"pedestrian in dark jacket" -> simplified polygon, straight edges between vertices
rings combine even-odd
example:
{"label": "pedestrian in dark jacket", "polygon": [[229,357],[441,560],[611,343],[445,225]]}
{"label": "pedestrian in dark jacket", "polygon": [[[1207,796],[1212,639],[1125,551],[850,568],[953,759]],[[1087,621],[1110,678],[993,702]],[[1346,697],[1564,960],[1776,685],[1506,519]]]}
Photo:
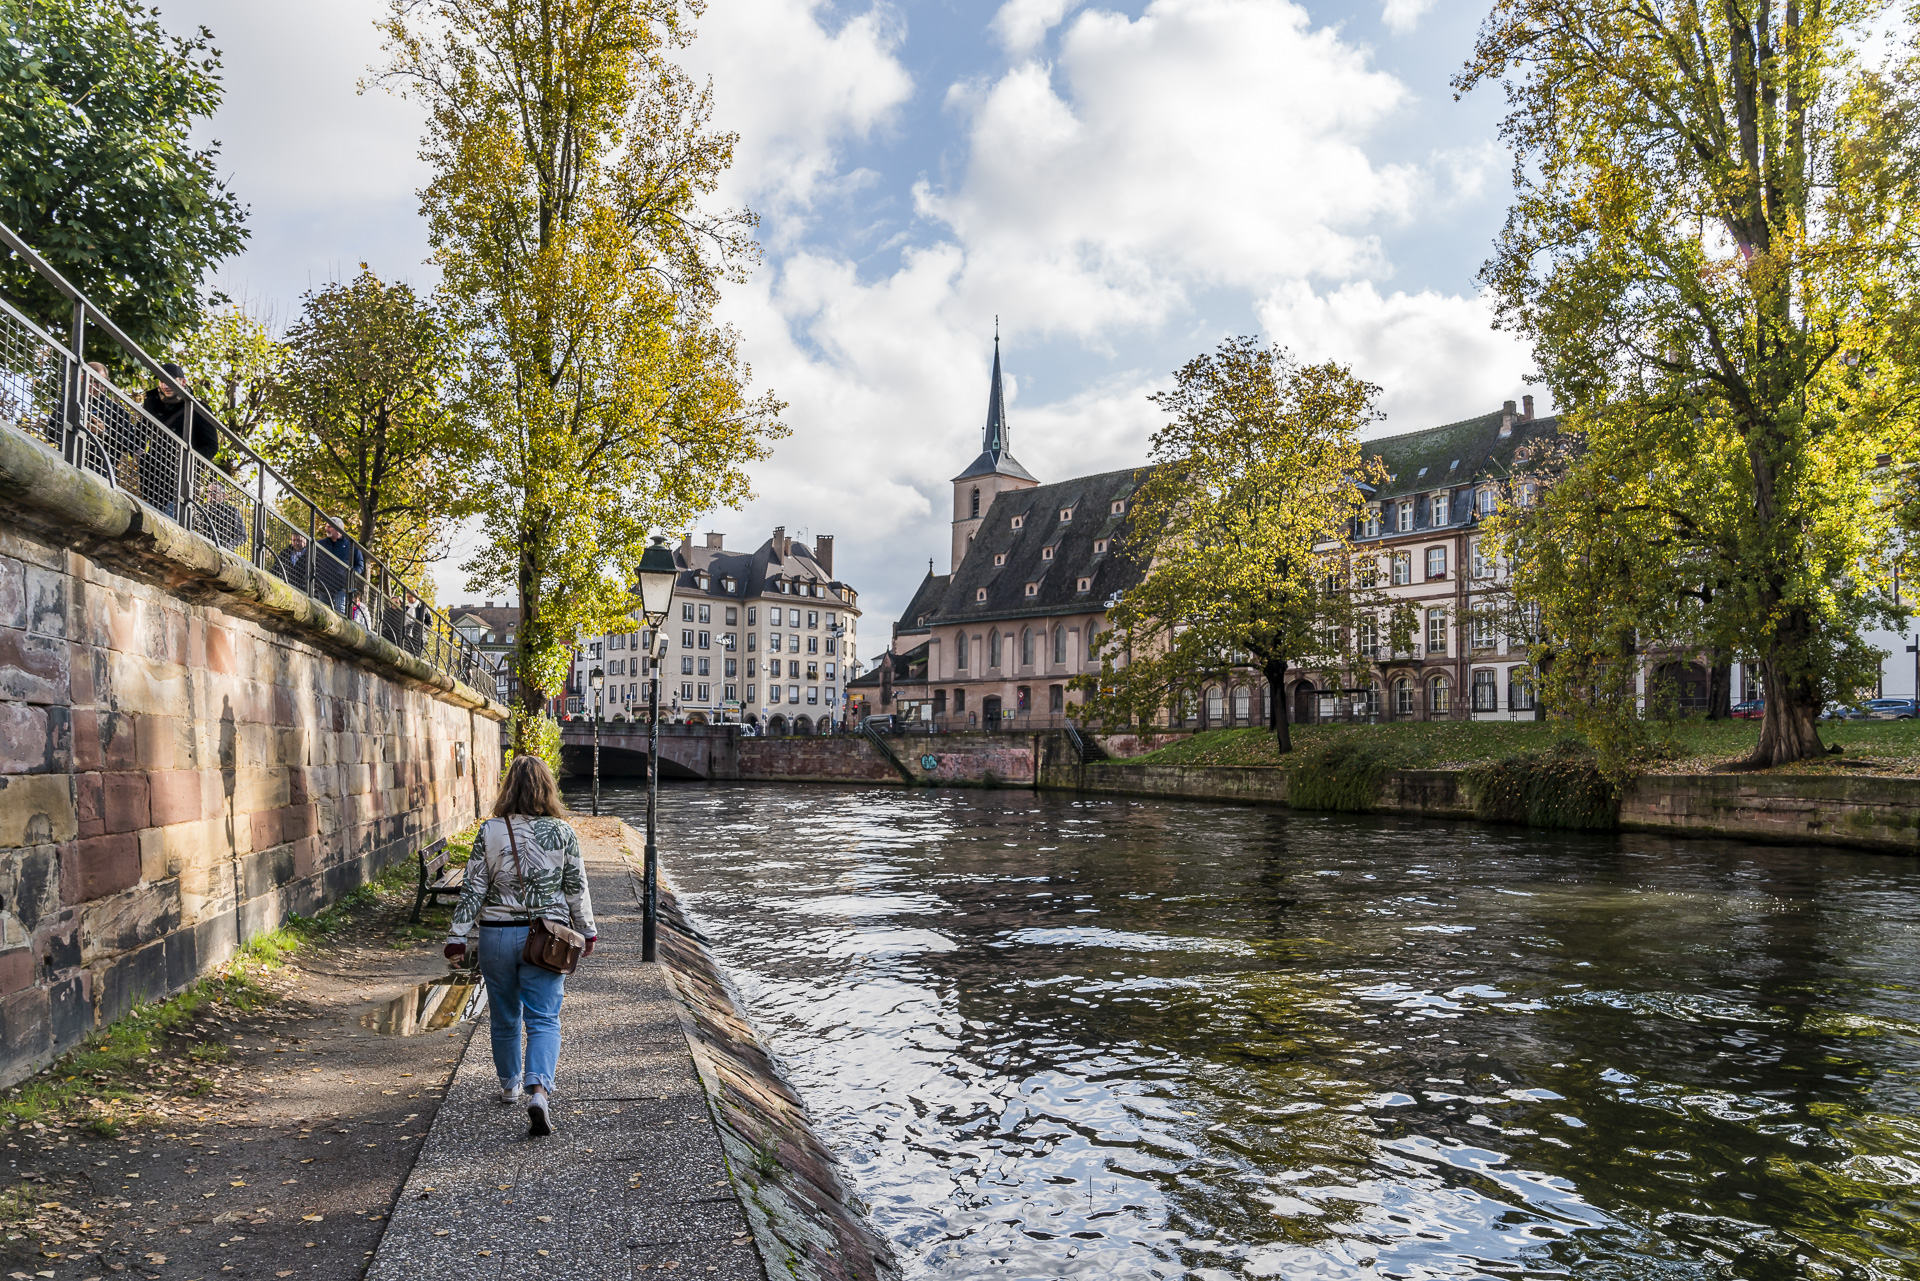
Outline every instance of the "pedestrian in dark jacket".
{"label": "pedestrian in dark jacket", "polygon": [[428,608],[411,589],[405,595],[403,646],[408,653],[417,656],[422,654],[424,637],[428,620]]}
{"label": "pedestrian in dark jacket", "polygon": [[273,567],[275,573],[289,583],[304,585],[307,559],[310,553],[306,535],[296,531],[291,533],[288,547],[276,556]]}
{"label": "pedestrian in dark jacket", "polygon": [[[175,436],[184,440],[188,439],[186,424],[189,407],[189,400],[165,380],[156,380],[155,386],[149,390],[143,403],[144,410]],[[211,462],[217,453],[218,439],[216,427],[211,418],[196,412],[193,417],[190,445],[194,453]],[[183,384],[185,370],[176,363],[165,363],[161,367],[174,384]]]}
{"label": "pedestrian in dark jacket", "polygon": [[336,517],[330,517],[325,520],[317,548],[324,553],[315,562],[316,586],[336,611],[344,616],[349,612],[350,584],[364,576],[365,564],[364,555],[357,543],[345,534],[343,521]]}

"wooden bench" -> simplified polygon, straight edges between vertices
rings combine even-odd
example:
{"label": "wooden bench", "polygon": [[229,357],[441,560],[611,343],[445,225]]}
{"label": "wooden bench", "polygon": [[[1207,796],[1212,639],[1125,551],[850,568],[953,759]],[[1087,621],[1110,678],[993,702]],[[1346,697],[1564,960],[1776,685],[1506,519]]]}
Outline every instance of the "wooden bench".
{"label": "wooden bench", "polygon": [[464,880],[464,867],[449,866],[450,855],[447,842],[444,838],[418,852],[419,870],[415,904],[410,919],[411,924],[420,922],[423,903],[429,898],[458,897],[462,891]]}

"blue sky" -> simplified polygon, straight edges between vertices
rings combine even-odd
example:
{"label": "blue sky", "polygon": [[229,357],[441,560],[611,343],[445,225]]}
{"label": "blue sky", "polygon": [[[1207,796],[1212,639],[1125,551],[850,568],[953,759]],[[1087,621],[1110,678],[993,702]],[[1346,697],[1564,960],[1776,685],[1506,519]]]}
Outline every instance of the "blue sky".
{"label": "blue sky", "polygon": [[[865,653],[871,655],[932,557],[945,567],[950,477],[978,451],[995,315],[1004,336],[1014,451],[1036,475],[1049,480],[1139,462],[1155,423],[1146,395],[1178,364],[1233,332],[1268,333],[1307,357],[1343,359],[1383,387],[1384,431],[1402,431],[1482,412],[1526,390],[1527,353],[1493,330],[1474,278],[1504,215],[1508,164],[1495,135],[1501,104],[1493,94],[1455,103],[1446,81],[1469,53],[1481,8],[1430,0],[1304,6],[1279,0],[1159,0],[1121,5],[1044,0],[983,4],[712,0],[686,63],[714,81],[721,122],[743,136],[725,196],[763,213],[764,266],[725,302],[761,383],[787,399],[793,433],[756,474],[756,500],[701,524],[755,546],[776,526],[837,536],[837,571],[863,591]],[[416,206],[418,113],[408,103],[354,86],[377,55],[374,0],[262,4],[257,0],[162,0],[169,25],[208,24],[228,59],[228,103],[213,125],[236,190],[252,205],[253,247],[222,274],[225,287],[286,319],[303,289],[369,262],[384,275],[431,283]],[[469,596],[451,564],[439,573],[442,600]]]}

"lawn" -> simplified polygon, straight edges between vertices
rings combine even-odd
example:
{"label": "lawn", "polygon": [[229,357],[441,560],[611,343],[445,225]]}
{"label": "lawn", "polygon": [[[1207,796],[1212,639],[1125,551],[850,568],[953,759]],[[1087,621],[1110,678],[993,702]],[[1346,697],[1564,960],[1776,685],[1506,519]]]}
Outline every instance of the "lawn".
{"label": "lawn", "polygon": [[[1500,722],[1445,722],[1292,726],[1295,747],[1310,747],[1346,736],[1370,736],[1389,741],[1404,752],[1406,765],[1413,768],[1455,768],[1493,761],[1512,754],[1546,750],[1568,732],[1564,724],[1552,721]],[[1839,774],[1863,772],[1920,776],[1920,721],[1848,721],[1821,724],[1822,741],[1843,748],[1839,755],[1782,767],[1772,772]],[[1685,721],[1672,725],[1662,758],[1650,764],[1651,773],[1702,773],[1745,757],[1758,739],[1759,721]],[[1273,736],[1263,728],[1208,731],[1178,738],[1150,752],[1130,759],[1130,763],[1199,766],[1281,766],[1285,761],[1275,750]]]}

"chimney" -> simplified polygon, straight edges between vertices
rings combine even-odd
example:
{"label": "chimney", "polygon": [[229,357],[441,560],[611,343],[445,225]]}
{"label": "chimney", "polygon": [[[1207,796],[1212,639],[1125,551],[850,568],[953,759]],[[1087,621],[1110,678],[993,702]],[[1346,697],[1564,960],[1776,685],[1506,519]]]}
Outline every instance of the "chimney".
{"label": "chimney", "polygon": [[778,526],[774,528],[772,539],[772,549],[775,556],[781,559],[785,559],[789,552],[790,544],[784,526]]}
{"label": "chimney", "polygon": [[1534,398],[1530,393],[1522,397],[1523,411],[1523,421],[1531,422],[1535,420]]}
{"label": "chimney", "polygon": [[494,605],[493,599],[487,599],[483,607],[487,609],[492,609]]}
{"label": "chimney", "polygon": [[816,535],[814,551],[814,558],[824,572],[831,578],[833,571],[833,553],[834,539],[832,535]]}
{"label": "chimney", "polygon": [[716,550],[722,550],[724,535],[720,533],[708,532],[705,536],[707,549]]}
{"label": "chimney", "polygon": [[691,531],[683,532],[681,547],[682,550],[690,549],[693,545],[693,535]]}
{"label": "chimney", "polygon": [[1509,399],[1503,405],[1499,436],[1505,438],[1510,436],[1516,416],[1516,401]]}

